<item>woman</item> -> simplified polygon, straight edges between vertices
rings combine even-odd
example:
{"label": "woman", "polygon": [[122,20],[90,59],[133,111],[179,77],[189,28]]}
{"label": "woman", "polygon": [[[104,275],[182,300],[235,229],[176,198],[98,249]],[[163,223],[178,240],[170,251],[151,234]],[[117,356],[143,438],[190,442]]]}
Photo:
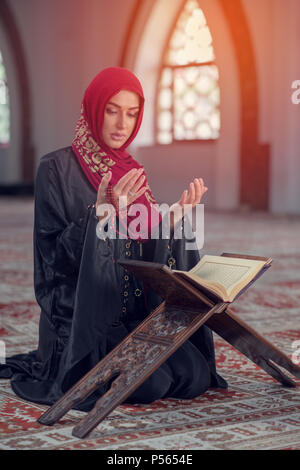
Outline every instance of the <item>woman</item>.
{"label": "woman", "polygon": [[[36,299],[41,308],[38,350],[11,357],[0,370],[0,377],[11,378],[12,389],[24,399],[43,404],[52,404],[136,327],[162,300],[155,292],[148,290],[116,261],[121,258],[153,261],[167,264],[171,258],[177,269],[190,270],[199,260],[198,250],[184,250],[184,239],[149,238],[152,229],[161,228],[161,217],[153,222],[151,216],[155,202],[142,167],[125,151],[135,137],[141,125],[144,103],[143,91],[139,81],[131,72],[123,68],[108,68],[99,73],[86,90],[72,146],[48,154],[41,159],[36,179],[35,195],[34,248],[34,283]],[[163,397],[192,398],[204,392],[210,387],[227,387],[226,382],[216,373],[212,335],[208,328],[202,327],[141,385],[126,401],[133,403],[147,403]],[[181,209],[185,203],[198,204],[207,189],[197,177],[183,193],[177,204]],[[134,220],[128,209],[138,202],[148,209],[144,226],[138,233],[128,229]],[[106,384],[76,408],[88,411],[110,385]],[[109,226],[111,236],[97,236],[97,234]],[[117,217],[112,217],[112,211],[104,212],[102,207],[116,209]],[[173,218],[171,222],[172,231],[178,221]]]}

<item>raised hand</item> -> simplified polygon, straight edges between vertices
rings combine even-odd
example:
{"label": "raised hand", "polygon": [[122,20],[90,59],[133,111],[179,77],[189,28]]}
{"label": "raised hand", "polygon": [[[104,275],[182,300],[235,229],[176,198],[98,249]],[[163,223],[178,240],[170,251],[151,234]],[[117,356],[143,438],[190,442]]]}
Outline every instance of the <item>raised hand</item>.
{"label": "raised hand", "polygon": [[113,196],[115,201],[121,209],[124,209],[124,201],[127,206],[131,204],[143,194],[146,190],[146,186],[141,187],[145,180],[145,175],[142,175],[143,171],[143,167],[139,169],[133,169],[124,175],[113,188]]}
{"label": "raised hand", "polygon": [[[184,190],[179,200],[171,206],[170,211],[171,216],[170,219],[170,223],[171,231],[174,230],[175,225],[184,215],[184,206],[188,204],[190,209],[194,207],[199,204],[203,195],[207,192],[208,188],[205,186],[202,178],[196,178],[189,184],[189,190]],[[181,211],[177,209],[181,207]]]}
{"label": "raised hand", "polygon": [[196,204],[200,203],[202,197],[206,192],[208,189],[204,184],[203,179],[201,178],[196,178],[190,183],[189,188],[189,190],[185,190],[182,194],[180,199],[177,203],[184,207],[185,204],[191,204],[194,208]]}
{"label": "raised hand", "polygon": [[[141,196],[146,190],[146,186],[141,187],[145,180],[145,175],[142,175],[143,171],[143,168],[139,169],[133,169],[127,172],[112,188],[113,198],[117,208],[125,209],[125,204],[128,206]],[[99,205],[108,203],[106,195],[106,191],[112,176],[112,172],[110,170],[102,179],[100,184],[98,188],[96,206],[96,210]]]}

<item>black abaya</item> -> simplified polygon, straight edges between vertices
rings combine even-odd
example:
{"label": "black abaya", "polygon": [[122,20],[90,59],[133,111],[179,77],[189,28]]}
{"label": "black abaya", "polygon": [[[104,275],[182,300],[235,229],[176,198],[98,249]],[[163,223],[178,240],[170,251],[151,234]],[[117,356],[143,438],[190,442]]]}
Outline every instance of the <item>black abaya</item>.
{"label": "black abaya", "polygon": [[[41,308],[38,349],[27,354],[21,354],[8,358],[5,365],[0,365],[0,378],[11,378],[11,385],[16,394],[29,401],[45,404],[53,404],[78,380],[98,362],[147,316],[163,300],[151,290],[145,291],[143,285],[115,261],[119,259],[140,259],[168,264],[170,256],[176,260],[175,269],[190,270],[199,260],[199,250],[185,250],[185,239],[166,239],[150,240],[143,244],[142,256],[138,242],[133,240],[117,239],[99,239],[96,235],[95,209],[91,205],[95,203],[96,193],[83,173],[70,146],[47,155],[41,159],[36,179],[35,195],[34,244],[34,284],[36,299]],[[126,401],[133,403],[147,403],[163,397],[192,398],[204,392],[210,387],[227,387],[226,382],[216,372],[213,340],[211,331],[204,325],[187,341],[138,388]],[[106,384],[76,408],[87,411],[107,389]]]}

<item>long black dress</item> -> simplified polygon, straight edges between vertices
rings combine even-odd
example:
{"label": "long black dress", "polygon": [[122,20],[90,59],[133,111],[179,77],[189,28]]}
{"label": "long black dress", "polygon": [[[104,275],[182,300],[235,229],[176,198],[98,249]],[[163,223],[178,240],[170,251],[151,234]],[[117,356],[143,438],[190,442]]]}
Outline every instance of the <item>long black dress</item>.
{"label": "long black dress", "polygon": [[[41,159],[36,178],[35,194],[34,245],[34,284],[36,299],[41,308],[39,328],[39,345],[36,351],[7,358],[6,364],[0,366],[0,378],[11,378],[11,385],[16,394],[29,401],[45,404],[52,404],[112,349],[154,309],[161,303],[162,299],[151,290],[145,291],[143,284],[116,262],[119,258],[140,259],[167,264],[169,257],[176,259],[175,269],[191,269],[199,260],[199,251],[184,249],[184,240],[165,239],[151,240],[142,244],[142,255],[138,241],[122,239],[99,239],[96,235],[95,209],[91,205],[96,201],[96,192],[84,175],[71,146],[46,155]],[[204,325],[187,341],[125,401],[133,403],[146,403],[165,397],[192,398],[204,392],[210,387],[227,388],[227,383],[216,372],[213,340],[211,331]],[[110,384],[106,384],[76,408],[88,411],[105,391]]]}

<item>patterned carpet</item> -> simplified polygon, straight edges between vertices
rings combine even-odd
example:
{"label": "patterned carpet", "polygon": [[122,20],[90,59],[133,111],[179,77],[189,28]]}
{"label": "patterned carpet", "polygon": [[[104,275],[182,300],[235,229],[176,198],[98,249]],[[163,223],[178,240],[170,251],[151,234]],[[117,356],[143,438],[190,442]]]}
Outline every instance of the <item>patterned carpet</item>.
{"label": "patterned carpet", "polygon": [[[229,382],[228,390],[211,390],[194,400],[184,400],[169,399],[142,406],[120,406],[83,441],[71,436],[71,430],[84,413],[76,411],[69,412],[59,423],[51,428],[40,425],[35,421],[47,407],[29,403],[18,398],[12,391],[8,380],[0,380],[0,449],[130,449],[169,449],[181,450],[204,449],[215,450],[220,449],[300,449],[300,380],[296,389],[285,388],[215,335],[215,342],[218,370]],[[274,259],[272,268],[250,289],[233,304],[233,310],[281,350],[300,361],[295,342],[300,340],[300,219],[291,217],[277,217],[262,213],[248,214],[210,213],[205,215],[205,242],[203,253],[220,254],[224,251],[270,256]],[[32,238],[33,203],[31,199],[23,200],[4,198],[0,200],[0,257],[1,261],[0,286],[1,340],[5,342],[7,355],[35,349],[37,345],[39,309],[35,301],[33,289]]]}

